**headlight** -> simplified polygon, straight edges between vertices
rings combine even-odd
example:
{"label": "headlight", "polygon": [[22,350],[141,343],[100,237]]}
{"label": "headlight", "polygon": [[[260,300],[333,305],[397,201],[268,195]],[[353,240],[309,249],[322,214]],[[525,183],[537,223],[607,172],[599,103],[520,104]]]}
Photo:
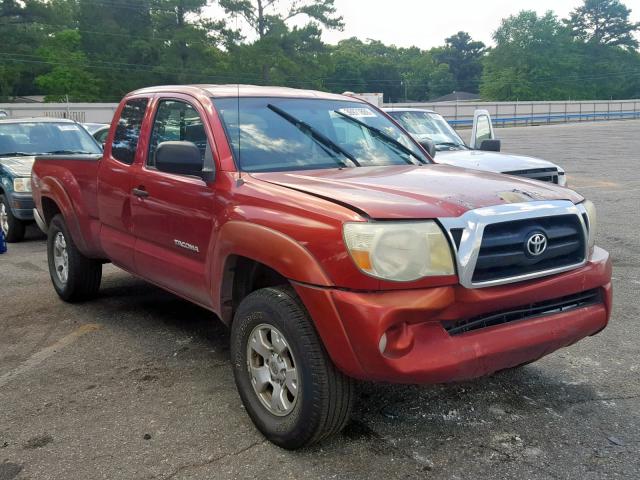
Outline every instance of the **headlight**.
{"label": "headlight", "polygon": [[588,220],[588,241],[589,251],[590,253],[595,245],[595,239],[597,224],[597,217],[595,205],[589,200],[585,200],[582,204],[584,207],[587,214]]}
{"label": "headlight", "polygon": [[417,222],[348,223],[344,225],[344,238],[346,246],[358,268],[365,273],[381,279],[396,281],[413,281],[428,276],[451,275],[455,273],[451,249],[441,228],[433,221]]}
{"label": "headlight", "polygon": [[29,178],[15,178],[13,181],[13,188],[15,192],[22,193],[27,193],[32,191],[31,186],[31,179]]}

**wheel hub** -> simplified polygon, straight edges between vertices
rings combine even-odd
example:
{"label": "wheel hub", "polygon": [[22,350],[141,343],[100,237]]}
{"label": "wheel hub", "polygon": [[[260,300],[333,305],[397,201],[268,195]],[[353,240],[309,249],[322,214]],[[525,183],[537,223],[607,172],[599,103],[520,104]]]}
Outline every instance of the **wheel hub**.
{"label": "wheel hub", "polygon": [[272,353],[271,357],[268,360],[267,364],[269,367],[271,379],[275,381],[283,381],[285,377],[286,369],[287,368],[286,363],[282,357],[278,354]]}
{"label": "wheel hub", "polygon": [[248,371],[254,391],[263,405],[271,413],[277,416],[285,416],[292,412],[297,402],[299,380],[295,360],[286,339],[279,330],[270,325],[263,324],[254,328],[249,337],[247,348],[247,365]]}

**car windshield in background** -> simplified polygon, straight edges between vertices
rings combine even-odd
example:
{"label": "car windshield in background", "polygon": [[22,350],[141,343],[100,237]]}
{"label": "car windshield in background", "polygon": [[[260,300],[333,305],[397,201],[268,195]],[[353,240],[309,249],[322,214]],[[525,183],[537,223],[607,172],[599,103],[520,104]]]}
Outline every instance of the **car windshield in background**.
{"label": "car windshield in background", "polygon": [[89,133],[79,125],[71,123],[43,122],[18,122],[14,123],[0,123],[0,157],[51,154],[101,154],[101,148]]}
{"label": "car windshield in background", "polygon": [[213,100],[222,120],[236,160],[241,170],[251,172],[285,171],[366,166],[417,165],[430,162],[410,138],[385,117],[365,104],[359,102],[328,100],[271,98],[230,98]]}
{"label": "car windshield in background", "polygon": [[466,148],[464,142],[442,116],[434,113],[418,111],[392,111],[387,112],[410,133],[419,140],[429,139],[436,145],[436,150],[444,150]]}

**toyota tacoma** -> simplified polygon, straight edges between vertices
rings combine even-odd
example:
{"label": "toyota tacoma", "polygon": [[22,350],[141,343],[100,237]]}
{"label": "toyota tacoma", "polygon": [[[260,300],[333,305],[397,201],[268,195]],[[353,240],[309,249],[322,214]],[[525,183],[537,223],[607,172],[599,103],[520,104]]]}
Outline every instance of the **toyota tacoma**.
{"label": "toyota tacoma", "polygon": [[108,262],[215,313],[230,329],[231,362],[240,398],[257,428],[273,443],[293,450],[338,432],[347,423],[354,400],[354,379],[424,384],[465,380],[528,363],[604,329],[611,312],[611,265],[608,253],[594,245],[596,214],[593,204],[576,192],[550,183],[436,164],[415,140],[379,109],[357,99],[327,93],[270,87],[201,85],[145,88],[127,95],[119,105],[102,155],[49,155],[36,158],[32,176],[37,221],[48,233],[48,260],[53,287],[64,301],[84,300],[99,292],[103,263]]}

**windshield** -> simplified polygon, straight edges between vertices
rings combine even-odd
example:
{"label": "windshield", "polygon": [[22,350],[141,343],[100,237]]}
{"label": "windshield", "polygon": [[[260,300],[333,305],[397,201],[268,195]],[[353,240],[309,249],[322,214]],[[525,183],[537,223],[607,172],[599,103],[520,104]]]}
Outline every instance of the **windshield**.
{"label": "windshield", "polygon": [[214,100],[233,150],[236,161],[241,170],[249,172],[259,172],[394,165],[418,165],[430,162],[410,138],[385,117],[367,105],[359,102],[328,100],[271,98],[229,98]]}
{"label": "windshield", "polygon": [[53,122],[17,122],[15,123],[0,123],[0,156],[20,156],[57,153],[71,153],[97,154],[101,153],[101,148],[89,133],[79,125],[73,123]]}
{"label": "windshield", "polygon": [[434,113],[418,111],[392,111],[387,112],[410,133],[420,140],[427,139],[432,141],[436,146],[436,150],[445,150],[450,149],[465,148],[464,142],[450,125],[444,119],[441,115]]}

